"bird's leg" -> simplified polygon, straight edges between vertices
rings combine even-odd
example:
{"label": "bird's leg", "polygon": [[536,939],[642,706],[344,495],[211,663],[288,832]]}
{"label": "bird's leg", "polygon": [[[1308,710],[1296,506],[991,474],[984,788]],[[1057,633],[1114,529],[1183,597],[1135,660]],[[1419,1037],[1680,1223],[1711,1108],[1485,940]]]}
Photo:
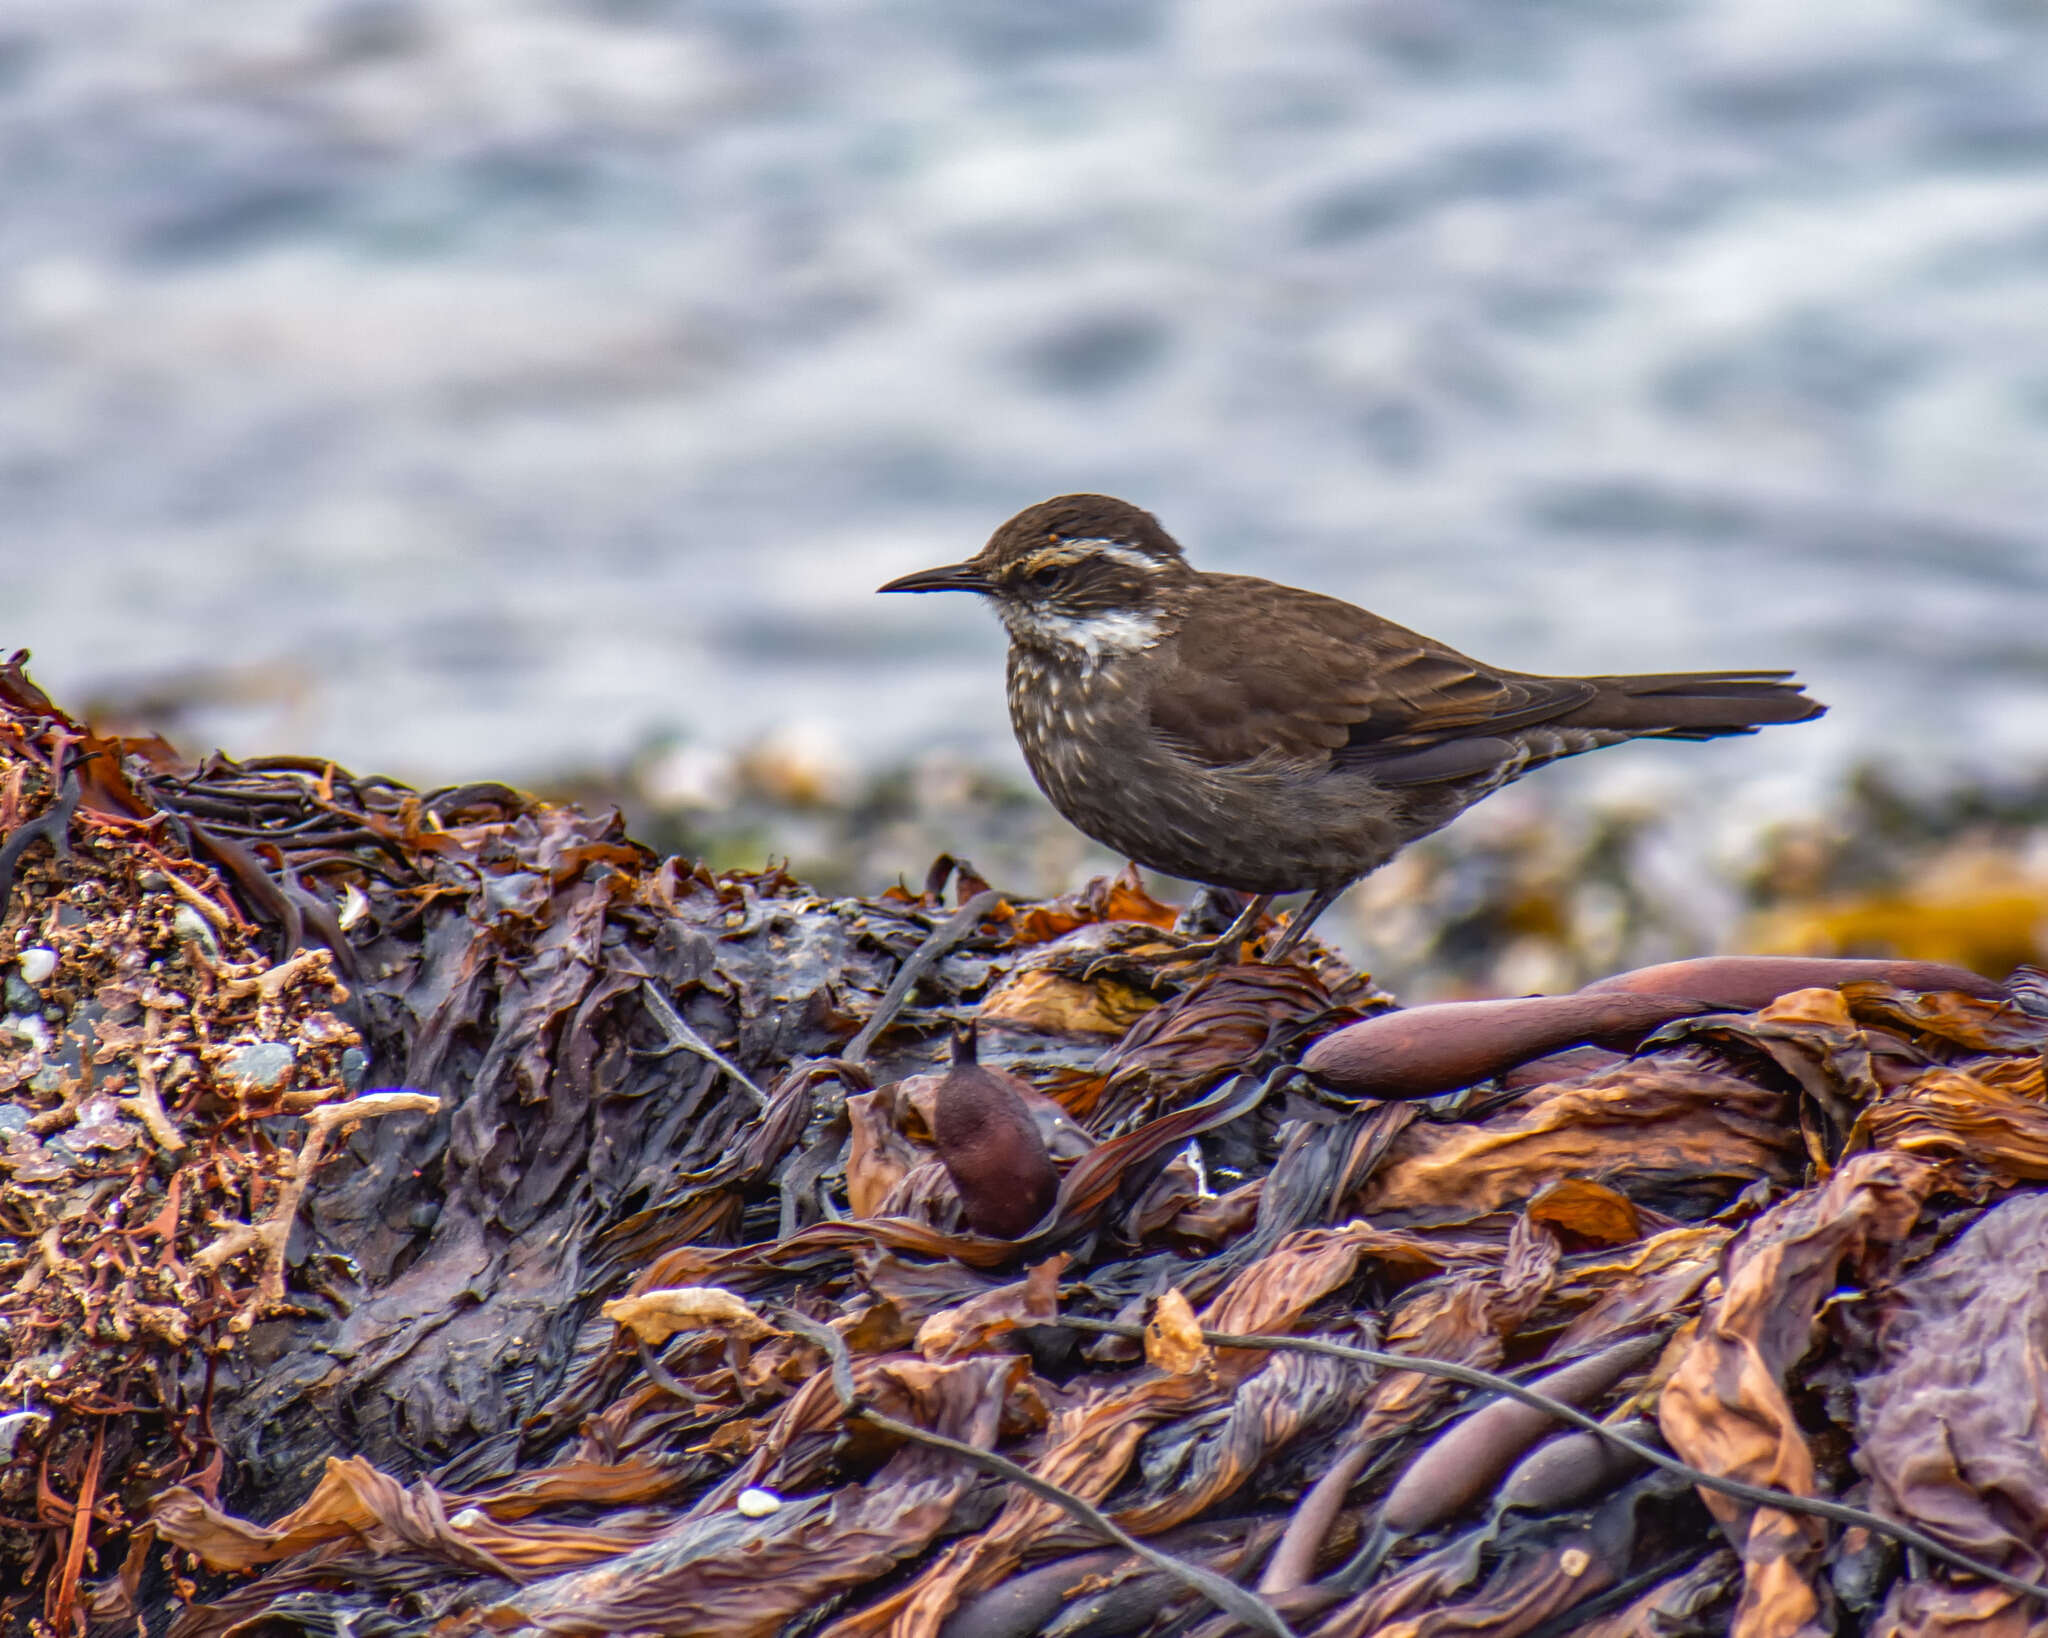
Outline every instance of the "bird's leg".
{"label": "bird's leg", "polygon": [[1317,890],[1289,920],[1277,944],[1268,951],[1264,959],[1269,964],[1276,964],[1283,960],[1319,917],[1324,914],[1351,883],[1346,882]]}

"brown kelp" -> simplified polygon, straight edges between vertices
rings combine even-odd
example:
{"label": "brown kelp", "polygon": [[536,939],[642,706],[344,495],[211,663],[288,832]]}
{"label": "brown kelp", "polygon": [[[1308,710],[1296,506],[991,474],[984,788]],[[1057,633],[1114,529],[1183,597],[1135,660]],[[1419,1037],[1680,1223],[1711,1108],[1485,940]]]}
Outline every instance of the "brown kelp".
{"label": "brown kelp", "polygon": [[[1036,904],[1011,899],[956,861],[870,899],[824,898],[777,871],[718,875],[635,846],[616,821],[489,784],[426,793],[303,758],[187,763],[161,742],[99,738],[39,694],[17,662],[0,671],[0,1460],[4,1619],[54,1632],[682,1633],[995,1638],[1041,1632],[1569,1633],[2025,1630],[2041,1621],[2035,1339],[2048,1149],[2037,985],[1906,966],[1650,968],[1529,1010],[1401,1010],[1328,951],[1198,976],[1171,963],[1176,915],[1129,876]],[[939,1100],[956,1036],[969,1029],[1042,1178],[1035,1221],[978,1219],[947,1171]],[[1301,1070],[1369,1052],[1369,1078]],[[1943,1460],[1929,1458],[1929,1396],[1945,1405]]]}

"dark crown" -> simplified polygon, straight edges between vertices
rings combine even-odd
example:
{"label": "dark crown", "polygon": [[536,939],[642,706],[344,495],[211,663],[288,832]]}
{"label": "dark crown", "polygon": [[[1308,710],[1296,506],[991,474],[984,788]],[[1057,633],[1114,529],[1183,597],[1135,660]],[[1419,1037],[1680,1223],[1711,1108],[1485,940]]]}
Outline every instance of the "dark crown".
{"label": "dark crown", "polygon": [[1055,497],[1022,510],[996,530],[980,557],[991,565],[1007,564],[1053,542],[1101,541],[1134,549],[1161,563],[1182,561],[1181,549],[1151,513],[1115,497],[1093,494],[1075,494]]}

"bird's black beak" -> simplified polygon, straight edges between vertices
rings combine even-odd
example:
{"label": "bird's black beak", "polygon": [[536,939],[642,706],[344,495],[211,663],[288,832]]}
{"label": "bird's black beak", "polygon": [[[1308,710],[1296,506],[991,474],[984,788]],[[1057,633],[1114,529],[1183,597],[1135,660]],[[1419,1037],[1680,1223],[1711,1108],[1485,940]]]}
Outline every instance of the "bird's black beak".
{"label": "bird's black beak", "polygon": [[965,591],[987,593],[993,589],[982,570],[972,562],[963,562],[924,570],[897,578],[878,588],[880,593],[901,592]]}

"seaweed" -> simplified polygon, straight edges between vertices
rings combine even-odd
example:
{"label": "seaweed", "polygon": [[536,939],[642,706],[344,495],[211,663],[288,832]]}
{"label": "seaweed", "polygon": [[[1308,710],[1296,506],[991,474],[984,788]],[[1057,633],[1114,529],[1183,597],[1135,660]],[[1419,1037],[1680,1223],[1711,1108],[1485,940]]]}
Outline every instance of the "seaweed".
{"label": "seaweed", "polygon": [[[36,690],[18,656],[0,671],[0,1395],[0,1620],[37,1632],[660,1633],[994,1638],[1034,1632],[1563,1633],[2025,1630],[2042,1620],[2038,1344],[2047,1141],[2038,981],[1870,963],[1644,968],[1550,1004],[1403,1010],[1327,948],[1201,974],[1167,960],[1200,929],[1126,874],[1038,903],[1006,895],[955,858],[868,899],[821,896],[778,869],[718,873],[634,844],[618,819],[488,784],[425,792],[307,758],[184,761],[160,741],[98,737]],[[959,1028],[1011,1091],[1060,1176],[1052,1207],[1014,1239],[974,1231],[934,1142],[934,1103]]]}

